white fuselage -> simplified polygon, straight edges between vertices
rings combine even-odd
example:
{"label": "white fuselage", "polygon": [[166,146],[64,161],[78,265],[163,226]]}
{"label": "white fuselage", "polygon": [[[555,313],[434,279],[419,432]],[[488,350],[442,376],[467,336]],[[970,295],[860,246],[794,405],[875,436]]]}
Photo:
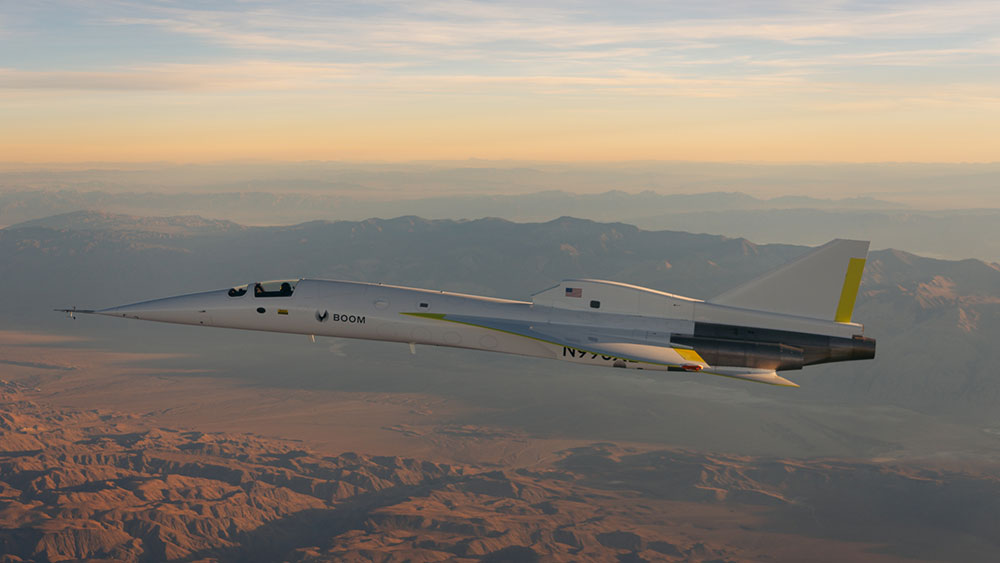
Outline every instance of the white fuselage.
{"label": "white fuselage", "polygon": [[777,373],[815,364],[875,358],[875,340],[864,336],[862,325],[851,321],[869,242],[838,239],[817,248],[794,261],[707,302],[620,282],[588,279],[567,280],[534,294],[530,302],[369,283],[308,279],[271,281],[114,307],[96,311],[59,310],[184,324],[454,347],[565,360],[577,363],[671,371],[695,371],[776,385],[797,386]]}
{"label": "white fuselage", "polygon": [[[571,361],[585,364],[667,370],[685,363],[680,357],[674,366],[634,362],[589,351],[585,341],[577,347],[478,326],[441,320],[443,315],[515,320],[539,325],[593,327],[630,335],[634,340],[669,347],[672,334],[693,334],[695,322],[724,322],[766,327],[772,323],[788,327],[788,316],[732,308],[612,282],[576,281],[575,285],[594,284],[587,295],[598,294],[604,285],[617,285],[604,301],[605,311],[566,308],[555,303],[546,306],[546,294],[560,295],[560,286],[536,295],[535,303],[371,283],[306,279],[297,281],[292,295],[255,295],[252,290],[234,297],[231,291],[219,290],[149,301],[97,311],[103,315],[194,325],[455,347]],[[791,319],[795,327],[831,334],[853,330],[859,325],[844,327],[809,319]],[[615,300],[621,294],[637,296],[625,300],[624,305]],[[641,299],[654,300],[643,304]]]}

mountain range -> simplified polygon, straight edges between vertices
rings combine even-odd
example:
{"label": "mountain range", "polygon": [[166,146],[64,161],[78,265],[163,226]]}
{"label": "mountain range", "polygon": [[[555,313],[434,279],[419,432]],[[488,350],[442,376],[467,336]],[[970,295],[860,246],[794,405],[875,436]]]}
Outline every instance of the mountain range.
{"label": "mountain range", "polygon": [[579,194],[559,190],[501,195],[485,193],[461,193],[444,196],[424,195],[422,191],[394,193],[366,190],[336,190],[332,192],[247,191],[166,193],[134,191],[22,190],[0,190],[0,225],[87,228],[78,221],[93,216],[92,208],[119,215],[150,216],[205,216],[246,225],[270,226],[296,224],[316,220],[362,220],[374,217],[417,216],[429,219],[459,219],[498,218],[519,222],[546,222],[566,215],[603,222],[622,222],[650,230],[671,230],[749,238],[759,243],[779,243],[791,240],[814,246],[836,237],[871,239],[874,249],[894,248],[929,256],[956,259],[974,257],[990,261],[1000,260],[1000,210],[985,205],[959,209],[937,206],[912,207],[896,202],[868,197],[832,199],[799,196],[755,197],[739,192],[720,192],[662,194],[647,190],[637,192],[611,191]]}
{"label": "mountain range", "polygon": [[[380,282],[522,299],[565,278],[590,277],[623,281],[696,298],[709,298],[790,260],[808,248],[778,244],[757,245],[745,239],[667,231],[647,231],[623,223],[600,223],[566,217],[543,223],[515,223],[494,218],[470,221],[428,220],[412,217],[332,222],[318,221],[283,227],[249,227],[192,217],[166,219],[83,213],[0,230],[0,285],[19,289],[0,294],[0,307],[7,323],[51,325],[53,317],[44,311],[58,306],[103,307],[167,295],[240,284],[255,280],[309,277]],[[995,406],[1000,398],[1000,378],[996,377],[1000,351],[993,343],[1000,341],[1000,265],[973,259],[955,261],[927,258],[896,250],[871,252],[855,316],[880,343],[876,360],[844,366],[822,366],[794,374],[803,385],[796,398],[837,403],[891,405],[995,425]]]}

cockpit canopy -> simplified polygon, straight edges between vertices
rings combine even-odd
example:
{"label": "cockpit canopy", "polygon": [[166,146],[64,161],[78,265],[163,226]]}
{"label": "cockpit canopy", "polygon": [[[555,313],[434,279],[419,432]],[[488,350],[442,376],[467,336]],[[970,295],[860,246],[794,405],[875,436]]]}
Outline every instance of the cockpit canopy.
{"label": "cockpit canopy", "polygon": [[[271,281],[259,282],[252,284],[254,297],[258,298],[279,297],[288,297],[292,295],[299,280],[275,280]],[[228,292],[229,297],[240,297],[246,294],[251,284],[244,284],[244,285],[233,287]]]}

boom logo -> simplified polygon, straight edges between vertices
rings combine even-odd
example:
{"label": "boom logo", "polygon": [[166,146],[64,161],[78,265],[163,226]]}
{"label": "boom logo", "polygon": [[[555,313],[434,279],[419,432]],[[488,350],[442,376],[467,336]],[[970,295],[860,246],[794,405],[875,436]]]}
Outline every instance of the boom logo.
{"label": "boom logo", "polygon": [[338,322],[360,324],[365,324],[366,320],[366,316],[343,314],[335,313],[331,315],[327,310],[321,311],[317,310],[315,314],[316,320],[321,323],[331,319],[334,322]]}

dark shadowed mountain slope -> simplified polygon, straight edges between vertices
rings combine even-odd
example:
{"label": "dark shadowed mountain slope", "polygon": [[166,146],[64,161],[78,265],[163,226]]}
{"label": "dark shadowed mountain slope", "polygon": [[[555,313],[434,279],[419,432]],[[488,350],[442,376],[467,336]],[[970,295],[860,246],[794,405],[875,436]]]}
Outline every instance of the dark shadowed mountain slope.
{"label": "dark shadowed mountain slope", "polygon": [[184,235],[218,233],[244,229],[245,227],[229,221],[208,219],[195,215],[164,217],[143,217],[105,212],[82,210],[28,221],[7,227],[11,229],[34,228],[44,228],[56,230],[82,230],[95,231],[99,230],[151,232]]}
{"label": "dark shadowed mountain slope", "polygon": [[987,421],[995,424],[995,418],[989,414],[1000,402],[1000,353],[996,344],[1000,339],[1000,266],[976,260],[948,261],[925,258],[898,251],[889,250],[872,253],[867,266],[856,318],[866,323],[866,333],[879,336],[879,361],[863,364],[836,377],[838,384],[826,378],[810,390],[872,401],[904,404],[929,412],[950,412],[957,415],[974,404]]}

